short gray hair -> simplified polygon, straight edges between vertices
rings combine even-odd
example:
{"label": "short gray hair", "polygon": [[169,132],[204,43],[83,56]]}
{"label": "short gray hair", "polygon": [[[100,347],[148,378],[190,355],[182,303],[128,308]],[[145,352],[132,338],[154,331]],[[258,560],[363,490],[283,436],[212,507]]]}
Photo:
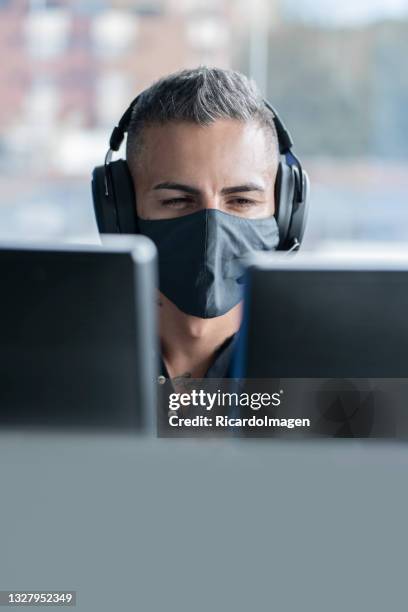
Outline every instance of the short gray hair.
{"label": "short gray hair", "polygon": [[184,70],[171,74],[157,81],[142,93],[132,113],[129,125],[126,149],[126,157],[129,162],[140,149],[142,128],[147,125],[175,121],[191,122],[203,126],[209,125],[218,119],[230,118],[245,122],[254,121],[268,129],[274,149],[278,150],[278,138],[272,112],[265,106],[264,101],[254,82],[241,73],[236,71],[201,66],[197,68]]}

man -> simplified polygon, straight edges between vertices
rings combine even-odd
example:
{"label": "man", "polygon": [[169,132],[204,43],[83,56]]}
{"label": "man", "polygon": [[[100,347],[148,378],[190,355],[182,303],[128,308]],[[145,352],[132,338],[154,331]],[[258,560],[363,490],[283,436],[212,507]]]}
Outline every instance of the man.
{"label": "man", "polygon": [[143,93],[134,109],[128,130],[126,157],[134,185],[138,220],[140,232],[151,237],[158,247],[160,280],[159,324],[162,353],[162,375],[174,379],[212,377],[221,378],[229,376],[235,336],[240,326],[242,313],[241,278],[246,256],[253,250],[274,250],[280,240],[275,217],[274,187],[279,161],[278,141],[272,113],[265,106],[261,96],[252,83],[240,73],[212,68],[201,67],[171,75],[160,80]]}

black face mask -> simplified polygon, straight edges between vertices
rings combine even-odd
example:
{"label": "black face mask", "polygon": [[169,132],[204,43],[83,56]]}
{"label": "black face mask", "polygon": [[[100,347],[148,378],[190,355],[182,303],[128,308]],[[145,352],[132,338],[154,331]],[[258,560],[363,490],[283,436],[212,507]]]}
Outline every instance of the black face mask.
{"label": "black face mask", "polygon": [[242,298],[242,283],[246,260],[253,251],[264,251],[275,250],[279,242],[279,232],[275,218],[251,219],[240,217],[212,209],[204,209],[195,213],[171,219],[148,220],[138,219],[140,232],[151,238],[157,247],[159,256],[159,277],[160,291],[183,312],[202,318],[210,318],[223,315],[240,302]]}

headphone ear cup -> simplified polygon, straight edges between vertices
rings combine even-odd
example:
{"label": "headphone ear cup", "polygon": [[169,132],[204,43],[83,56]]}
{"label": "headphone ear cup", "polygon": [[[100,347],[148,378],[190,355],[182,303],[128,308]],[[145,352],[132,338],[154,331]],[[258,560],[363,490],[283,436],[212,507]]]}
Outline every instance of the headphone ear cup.
{"label": "headphone ear cup", "polygon": [[[310,196],[310,183],[308,175],[304,170],[300,171],[297,167],[293,167],[295,182],[295,194],[292,210],[292,216],[287,237],[288,245],[293,245],[295,240],[301,243],[304,235],[308,213]],[[302,200],[298,199],[301,192],[302,194]]]}
{"label": "headphone ear cup", "polygon": [[122,234],[133,234],[138,233],[138,227],[136,209],[136,200],[133,182],[127,162],[123,158],[108,164],[116,206],[119,227]]}
{"label": "headphone ear cup", "polygon": [[105,171],[105,166],[98,166],[93,170],[92,177],[92,191],[94,210],[99,233],[120,233],[117,216],[116,206],[114,201],[113,192],[110,183],[110,177],[106,176]]}
{"label": "headphone ear cup", "polygon": [[112,233],[133,234],[138,233],[136,206],[136,201],[132,178],[130,174],[128,166],[125,160],[120,159],[110,163],[106,166],[100,166],[94,169],[92,179],[92,190],[94,207],[98,228],[100,233]]}
{"label": "headphone ear cup", "polygon": [[279,166],[277,176],[275,183],[275,205],[276,209],[275,214],[279,230],[280,241],[278,246],[278,250],[285,250],[288,246],[288,237],[292,216],[293,205],[295,193],[295,180],[292,167],[286,163],[286,159],[282,156]]}

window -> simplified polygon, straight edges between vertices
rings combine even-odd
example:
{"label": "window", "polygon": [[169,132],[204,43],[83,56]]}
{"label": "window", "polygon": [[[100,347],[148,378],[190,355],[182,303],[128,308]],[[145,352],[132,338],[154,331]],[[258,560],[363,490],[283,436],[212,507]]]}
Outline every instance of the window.
{"label": "window", "polygon": [[57,8],[52,10],[43,9],[31,11],[26,17],[25,30],[27,50],[30,57],[46,59],[55,57],[61,54],[66,50],[70,31],[70,16],[68,12],[63,9]]}
{"label": "window", "polygon": [[98,14],[94,18],[91,27],[91,36],[93,43],[94,49],[97,55],[104,56],[111,58],[123,55],[133,44],[137,31],[137,17],[133,14],[126,11],[115,10],[112,10]]}

